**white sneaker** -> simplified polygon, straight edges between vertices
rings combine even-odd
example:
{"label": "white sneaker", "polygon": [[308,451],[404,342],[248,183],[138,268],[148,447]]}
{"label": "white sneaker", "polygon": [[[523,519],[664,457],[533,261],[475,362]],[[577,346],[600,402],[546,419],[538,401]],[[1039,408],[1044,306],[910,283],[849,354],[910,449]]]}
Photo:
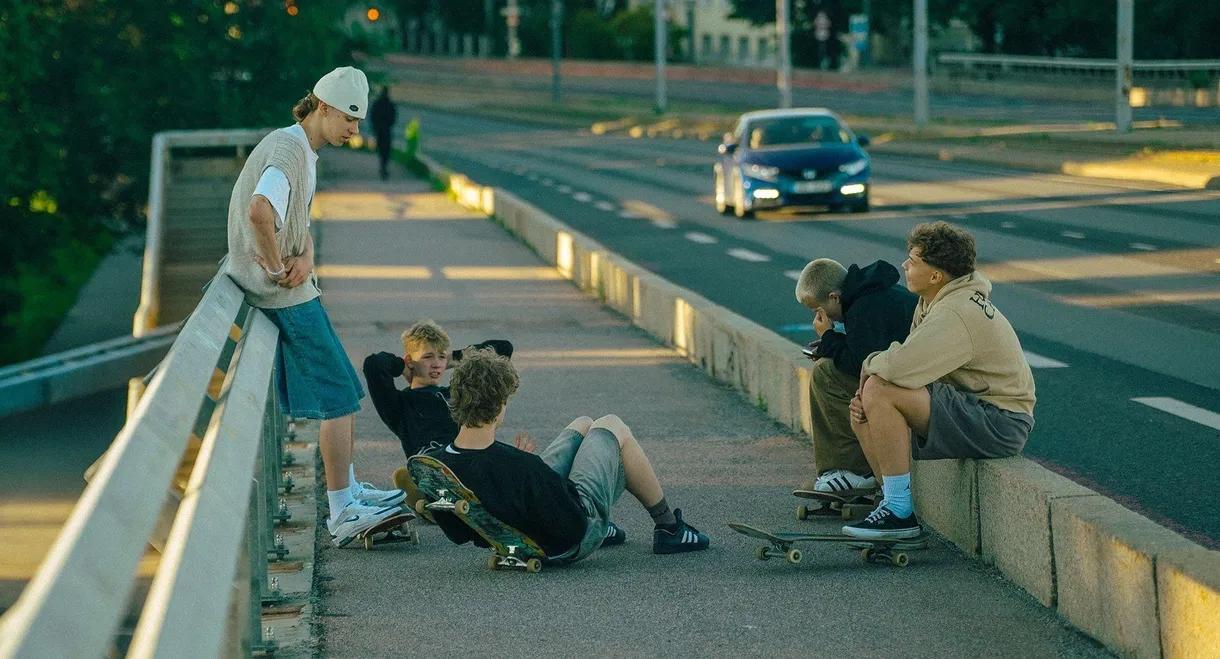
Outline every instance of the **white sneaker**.
{"label": "white sneaker", "polygon": [[851,490],[866,490],[871,491],[877,489],[878,485],[877,480],[871,473],[863,476],[847,470],[831,470],[821,475],[814,484],[814,490],[821,492],[839,492]]}
{"label": "white sneaker", "polygon": [[357,503],[351,503],[337,516],[333,522],[328,521],[327,526],[333,543],[338,547],[344,547],[364,531],[392,517],[403,514],[403,510],[399,506],[377,507],[371,507]]}
{"label": "white sneaker", "polygon": [[361,489],[359,493],[354,496],[357,502],[366,506],[376,507],[395,506],[401,504],[406,498],[406,492],[400,489],[384,490],[379,490],[374,488],[371,483],[363,482],[358,484]]}

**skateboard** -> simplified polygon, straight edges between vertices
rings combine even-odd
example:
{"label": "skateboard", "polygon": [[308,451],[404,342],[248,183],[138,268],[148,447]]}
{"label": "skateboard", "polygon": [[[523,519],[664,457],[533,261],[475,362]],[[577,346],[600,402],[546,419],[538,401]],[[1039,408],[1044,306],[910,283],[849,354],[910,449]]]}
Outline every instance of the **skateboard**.
{"label": "skateboard", "polygon": [[415,504],[416,512],[431,511],[451,512],[474,530],[490,544],[494,552],[487,562],[491,570],[516,569],[539,573],[546,558],[545,553],[535,542],[516,529],[498,520],[487,511],[476,494],[464,486],[454,473],[440,461],[429,456],[417,455],[408,459],[407,470],[424,497]]}
{"label": "skateboard", "polygon": [[[407,467],[399,467],[393,473],[393,482],[395,488],[403,490],[406,494],[405,506],[409,509],[415,509],[415,505],[423,496],[411,477]],[[435,520],[432,515],[428,510],[415,510],[421,519],[430,524],[436,524]]]}
{"label": "skateboard", "polygon": [[388,518],[368,529],[357,534],[354,539],[363,541],[364,550],[372,550],[376,545],[400,542],[409,542],[414,545],[419,545],[419,532],[412,530],[410,522],[417,517],[414,513],[403,509],[401,513]]}
{"label": "skateboard", "polygon": [[860,550],[861,559],[868,562],[888,561],[899,567],[906,567],[910,561],[906,551],[912,550],[925,549],[930,538],[930,534],[924,533],[915,538],[887,540],[860,538],[839,534],[772,533],[748,525],[737,523],[728,523],[729,528],[741,534],[769,542],[770,546],[757,547],[755,554],[759,560],[767,560],[773,557],[783,557],[793,565],[801,563],[803,556],[800,550],[792,547],[796,542],[843,542],[850,548]]}
{"label": "skateboard", "polygon": [[838,492],[825,492],[799,489],[793,491],[793,495],[802,498],[810,499],[821,502],[817,505],[799,505],[797,509],[797,520],[804,520],[811,516],[827,516],[840,517],[844,519],[858,519],[864,517],[876,508],[878,490],[846,490]]}

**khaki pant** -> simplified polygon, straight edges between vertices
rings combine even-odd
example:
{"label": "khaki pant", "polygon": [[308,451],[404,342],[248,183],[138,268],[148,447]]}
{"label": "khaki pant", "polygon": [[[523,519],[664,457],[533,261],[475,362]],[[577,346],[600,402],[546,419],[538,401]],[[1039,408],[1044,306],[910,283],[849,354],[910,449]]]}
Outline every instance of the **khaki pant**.
{"label": "khaki pant", "polygon": [[859,385],[858,379],[843,373],[836,367],[831,359],[820,359],[813,365],[810,386],[810,393],[814,462],[817,476],[835,469],[844,469],[860,475],[871,471],[859,442],[852,430],[849,415],[849,404]]}

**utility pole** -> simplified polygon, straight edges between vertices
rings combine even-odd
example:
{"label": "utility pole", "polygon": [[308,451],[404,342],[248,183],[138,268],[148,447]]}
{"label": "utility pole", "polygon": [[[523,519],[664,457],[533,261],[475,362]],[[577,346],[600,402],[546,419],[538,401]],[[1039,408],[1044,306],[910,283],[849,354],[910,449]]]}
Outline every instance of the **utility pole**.
{"label": "utility pole", "polygon": [[929,99],[927,66],[928,62],[928,0],[914,0],[914,50],[913,54],[914,92],[914,117],[916,125],[921,129],[927,127],[929,120]]}
{"label": "utility pole", "polygon": [[487,58],[490,54],[493,37],[494,21],[494,0],[484,0],[484,24],[483,35],[480,36],[480,45],[479,49],[480,57]]}
{"label": "utility pole", "polygon": [[563,9],[563,0],[552,0],[552,14],[551,18],[552,38],[552,103],[561,104],[561,88],[560,65],[562,41]]}
{"label": "utility pole", "polygon": [[515,60],[520,54],[520,42],[518,38],[518,29],[520,18],[520,11],[517,0],[507,0],[507,6],[501,11],[505,17],[508,30],[508,36],[507,59],[511,61]]}
{"label": "utility pole", "polygon": [[778,57],[777,85],[779,92],[779,108],[792,108],[791,73],[790,30],[789,15],[789,0],[776,0],[777,17],[776,26]]}
{"label": "utility pole", "polygon": [[1118,0],[1117,22],[1116,77],[1116,130],[1120,133],[1129,133],[1132,127],[1132,111],[1130,103],[1130,94],[1133,82],[1132,77],[1133,43],[1133,0]]}
{"label": "utility pole", "polygon": [[665,0],[654,0],[654,43],[656,67],[656,96],[654,110],[656,114],[664,114],[667,106],[666,79],[665,69],[667,50],[667,24],[665,10]]}

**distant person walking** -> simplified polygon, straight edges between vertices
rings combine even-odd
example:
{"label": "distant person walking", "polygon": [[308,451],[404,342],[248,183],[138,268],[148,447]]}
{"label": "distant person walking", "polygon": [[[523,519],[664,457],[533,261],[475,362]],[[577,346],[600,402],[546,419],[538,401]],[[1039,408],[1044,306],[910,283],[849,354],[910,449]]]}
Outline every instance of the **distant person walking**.
{"label": "distant person walking", "polygon": [[232,191],[228,216],[228,251],[219,274],[230,276],[245,293],[246,302],[264,312],[280,330],[276,361],[277,390],[288,415],[321,420],[319,444],[324,466],[330,514],[328,525],[332,540],[341,547],[360,532],[400,512],[405,493],[401,490],[379,491],[356,480],[353,465],[355,416],[365,391],[320,302],[314,266],[314,247],[309,228],[310,209],[316,186],[317,151],[327,144],[341,146],[355,135],[368,107],[368,85],[364,73],[352,67],[341,67],[323,76],[309,93],[292,108],[297,124],[270,132],[250,154]]}
{"label": "distant person walking", "polygon": [[373,102],[370,112],[370,117],[374,132],[380,165],[380,180],[388,180],[388,164],[392,142],[392,133],[397,117],[396,108],[389,94],[389,86],[383,86],[381,95]]}

